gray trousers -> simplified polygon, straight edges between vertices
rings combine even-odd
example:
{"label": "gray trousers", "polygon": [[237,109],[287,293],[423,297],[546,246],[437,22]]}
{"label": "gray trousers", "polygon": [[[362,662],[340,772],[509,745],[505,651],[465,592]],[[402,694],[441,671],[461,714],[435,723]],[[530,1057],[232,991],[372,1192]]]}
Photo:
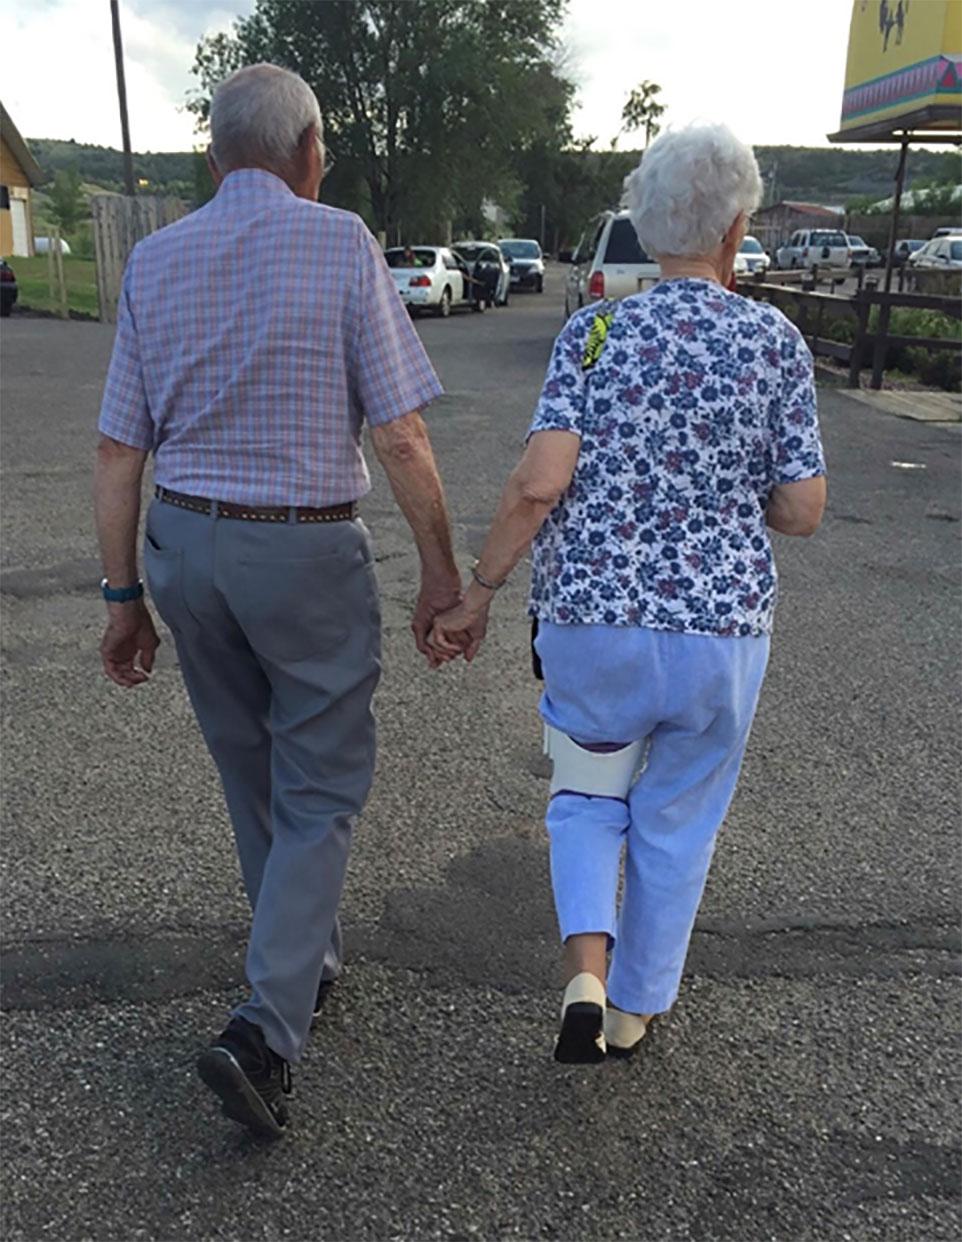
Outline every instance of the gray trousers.
{"label": "gray trousers", "polygon": [[174,637],[182,673],[200,728],[220,774],[253,916],[246,968],[253,995],[235,1013],[260,1026],[271,1049],[290,1061],[299,1061],[306,1043],[319,981],[338,975],[341,949],[337,917],[354,819],[365,802],[374,775],[375,731],[371,700],[380,675],[380,619],[377,588],[367,531],[359,521],[322,524],[274,524],[211,517],[154,501],[148,514],[144,558],[151,597]]}

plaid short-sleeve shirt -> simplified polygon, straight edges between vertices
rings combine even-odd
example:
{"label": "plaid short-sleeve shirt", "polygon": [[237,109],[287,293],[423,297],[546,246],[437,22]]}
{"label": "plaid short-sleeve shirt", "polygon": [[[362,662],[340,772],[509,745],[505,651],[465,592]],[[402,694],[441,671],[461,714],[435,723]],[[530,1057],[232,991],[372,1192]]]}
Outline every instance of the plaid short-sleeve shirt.
{"label": "plaid short-sleeve shirt", "polygon": [[137,244],[129,260],[118,310],[118,327],[99,419],[100,432],[131,447],[154,451],[156,483],[182,492],[245,504],[332,505],[359,498],[371,487],[359,440],[363,421],[376,427],[424,406],[441,393],[441,386],[397,292],[377,243],[357,215],[300,199],[277,176],[248,168],[228,174],[211,203]]}

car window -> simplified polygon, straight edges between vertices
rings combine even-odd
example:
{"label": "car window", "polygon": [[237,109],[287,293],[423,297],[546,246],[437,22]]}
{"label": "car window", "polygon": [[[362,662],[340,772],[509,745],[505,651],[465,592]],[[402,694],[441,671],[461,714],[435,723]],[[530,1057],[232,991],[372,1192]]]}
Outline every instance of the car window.
{"label": "car window", "polygon": [[962,240],[954,240],[950,243],[949,254],[949,258],[954,261],[962,260]]}
{"label": "car window", "polygon": [[754,237],[746,236],[743,241],[740,247],[740,252],[747,254],[759,254],[763,253],[763,248],[759,242]]}
{"label": "car window", "polygon": [[502,251],[511,259],[541,259],[541,250],[537,242],[530,240],[508,240],[499,242]]}
{"label": "car window", "polygon": [[436,254],[434,250],[423,248],[394,248],[385,252],[385,257],[387,264],[391,268],[434,267],[436,260]]}
{"label": "car window", "polygon": [[641,247],[633,225],[629,218],[617,218],[612,223],[607,241],[603,260],[604,264],[643,264],[651,261]]}
{"label": "car window", "polygon": [[578,258],[580,262],[590,262],[595,256],[601,236],[606,224],[606,218],[602,218],[591,223],[585,233],[586,243],[583,251]]}
{"label": "car window", "polygon": [[820,232],[812,232],[812,237],[811,244],[814,246],[847,247],[848,243],[844,234],[840,232]]}

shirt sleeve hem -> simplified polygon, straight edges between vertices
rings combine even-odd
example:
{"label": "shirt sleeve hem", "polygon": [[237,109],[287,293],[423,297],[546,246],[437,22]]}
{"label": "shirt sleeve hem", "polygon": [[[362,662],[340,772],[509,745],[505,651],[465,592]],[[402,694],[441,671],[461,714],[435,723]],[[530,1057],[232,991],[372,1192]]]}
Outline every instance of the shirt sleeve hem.
{"label": "shirt sleeve hem", "polygon": [[776,474],[774,478],[774,485],[781,485],[805,481],[826,476],[826,467],[823,466],[817,469],[807,469],[800,472],[789,477],[783,472]]}
{"label": "shirt sleeve hem", "polygon": [[365,420],[370,427],[382,426],[426,407],[444,393],[443,387],[437,379],[433,379],[404,395],[403,400],[397,400],[383,406],[375,412],[364,409]]}
{"label": "shirt sleeve hem", "polygon": [[140,436],[129,428],[121,427],[112,424],[107,420],[101,419],[98,424],[98,430],[100,434],[127,446],[142,451],[148,452],[152,450],[154,443],[154,436]]}

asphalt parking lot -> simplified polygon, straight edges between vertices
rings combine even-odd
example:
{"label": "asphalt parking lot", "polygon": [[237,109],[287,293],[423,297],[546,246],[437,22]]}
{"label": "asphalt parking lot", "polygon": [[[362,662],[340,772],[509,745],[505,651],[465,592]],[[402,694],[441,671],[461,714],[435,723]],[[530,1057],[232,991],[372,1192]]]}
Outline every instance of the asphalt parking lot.
{"label": "asphalt parking lot", "polygon": [[[424,669],[406,630],[417,585],[412,545],[380,476],[364,510],[376,541],[387,624],[378,781],[357,836],[343,908],[349,963],[295,1079],[293,1130],[276,1146],[259,1147],[220,1117],[193,1075],[193,1058],[241,992],[246,910],[219,791],[166,642],[152,685],[126,694],[102,680],[97,653],[102,611],[89,499],[94,425],[113,332],[107,326],[15,317],[2,328],[4,940],[3,1235],[9,1241],[503,1238],[938,1242],[959,1236],[959,429],[881,416],[830,389],[821,395],[831,494],[828,518],[814,541],[779,541],[782,593],[772,662],[738,795],[723,833],[678,1006],[633,1062],[561,1068],[549,1057],[560,995],[542,819],[546,783],[528,655],[523,572],[502,593],[488,645],[473,668]],[[448,390],[429,415],[465,567],[478,548],[503,479],[516,457],[561,316],[560,276],[553,270],[544,295],[517,295],[508,309],[417,324]]]}

